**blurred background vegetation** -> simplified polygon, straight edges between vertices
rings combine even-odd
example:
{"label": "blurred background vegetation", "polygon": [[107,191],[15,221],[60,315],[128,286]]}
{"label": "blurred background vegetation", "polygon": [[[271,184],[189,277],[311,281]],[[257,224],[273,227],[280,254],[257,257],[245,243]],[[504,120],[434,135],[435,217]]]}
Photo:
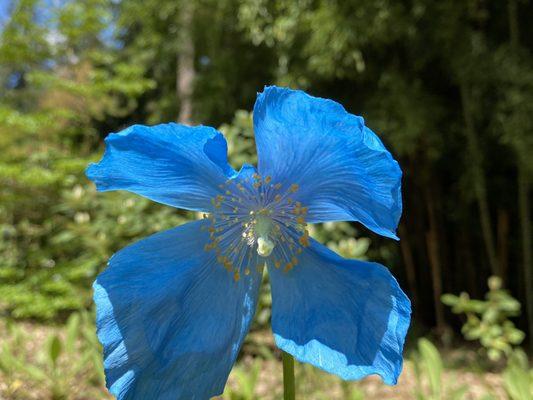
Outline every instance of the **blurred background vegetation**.
{"label": "blurred background vegetation", "polygon": [[[101,158],[104,136],[133,123],[153,124],[170,121],[219,126],[228,139],[230,159],[234,166],[256,161],[250,112],[257,92],[266,84],[286,85],[341,102],[352,113],[365,116],[367,124],[378,133],[403,167],[404,212],[399,229],[400,243],[379,238],[355,223],[317,225],[312,234],[346,257],[374,259],[389,266],[413,301],[414,320],[410,333],[405,371],[397,388],[385,388],[372,378],[359,383],[344,383],[306,366],[297,366],[300,398],[319,399],[410,398],[423,399],[533,399],[533,374],[525,351],[533,349],[533,299],[531,191],[533,172],[533,3],[523,0],[0,0],[0,399],[105,399],[99,347],[94,335],[90,285],[111,254],[137,239],[195,218],[195,214],[174,210],[126,193],[97,194],[84,175],[86,165]],[[280,398],[281,371],[268,329],[270,313],[269,285],[266,277],[256,322],[223,398],[229,399]]]}

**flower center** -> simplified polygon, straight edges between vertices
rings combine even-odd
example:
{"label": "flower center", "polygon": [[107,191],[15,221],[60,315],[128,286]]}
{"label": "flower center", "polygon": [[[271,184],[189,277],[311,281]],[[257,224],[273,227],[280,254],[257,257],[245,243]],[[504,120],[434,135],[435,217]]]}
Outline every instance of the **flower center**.
{"label": "flower center", "polygon": [[268,215],[270,210],[262,209],[257,213],[252,211],[250,215],[255,216],[249,224],[245,224],[246,229],[242,234],[251,239],[248,243],[253,246],[255,241],[257,244],[257,254],[262,257],[268,257],[272,252],[275,246],[275,244],[270,237],[274,228],[274,223]]}
{"label": "flower center", "polygon": [[298,191],[298,185],[294,184],[284,187],[280,184],[274,184],[269,176],[263,179],[255,173],[252,178],[237,178],[228,180],[225,184],[220,185],[221,193],[212,199],[213,213],[204,216],[212,222],[207,229],[211,240],[205,247],[205,251],[215,251],[218,262],[234,275],[235,280],[239,279],[242,273],[249,275],[251,271],[251,266],[255,265],[257,270],[261,270],[265,262],[277,268],[283,266],[286,273],[298,264],[298,255],[302,252],[302,248],[309,246],[309,238],[305,218],[308,209],[290,197]]}
{"label": "flower center", "polygon": [[267,237],[260,236],[257,241],[257,252],[260,256],[264,257],[268,257],[272,252],[275,246],[274,242],[273,242]]}

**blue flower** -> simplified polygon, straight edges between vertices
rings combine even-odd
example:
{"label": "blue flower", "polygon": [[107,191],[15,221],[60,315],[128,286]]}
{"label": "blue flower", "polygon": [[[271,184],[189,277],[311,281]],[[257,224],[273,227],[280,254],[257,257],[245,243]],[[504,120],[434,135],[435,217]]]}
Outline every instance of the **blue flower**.
{"label": "blue flower", "polygon": [[104,348],[104,362],[108,389],[119,399],[207,399],[222,392],[255,312],[263,268],[268,268],[272,287],[272,328],[277,346],[297,359],[351,381],[372,374],[379,374],[386,384],[395,384],[402,368],[402,350],[410,319],[410,302],[388,269],[376,263],[344,259],[309,237],[307,224],[328,221],[358,221],[378,234],[397,239],[395,232],[401,213],[401,169],[361,117],[348,114],[340,104],[288,89],[268,87],[258,95],[253,114],[259,168],[245,164],[238,173],[228,165],[226,139],[215,129],[202,126],[188,127],[172,123],[149,127],[137,125],[107,137],[105,155],[99,163],[90,165],[86,173],[100,191],[127,190],[167,205],[206,213],[207,218],[150,236],[117,252],[94,284],[98,336]]}

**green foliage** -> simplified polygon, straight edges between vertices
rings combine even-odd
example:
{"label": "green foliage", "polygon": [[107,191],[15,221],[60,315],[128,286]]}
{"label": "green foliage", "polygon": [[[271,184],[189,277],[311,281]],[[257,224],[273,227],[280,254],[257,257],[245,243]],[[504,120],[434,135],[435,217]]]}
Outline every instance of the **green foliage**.
{"label": "green foliage", "polygon": [[297,398],[312,398],[318,400],[328,400],[333,398],[337,398],[345,400],[361,400],[366,398],[363,390],[359,382],[349,381],[344,381],[337,377],[327,373],[311,365],[297,362],[295,365],[295,378]]}
{"label": "green foliage", "polygon": [[466,314],[466,321],[462,328],[462,333],[467,340],[478,340],[485,349],[489,358],[494,361],[499,359],[504,355],[510,355],[514,346],[518,345],[523,341],[525,334],[515,326],[508,318],[520,315],[520,303],[502,288],[501,278],[491,277],[488,282],[489,291],[485,296],[485,300],[473,300],[465,291],[458,296],[447,294],[443,295],[442,299],[443,303],[451,307],[454,314]]}
{"label": "green foliage", "polygon": [[533,398],[533,368],[530,368],[527,356],[522,350],[514,350],[509,359],[508,364],[503,373],[504,386],[508,395],[510,400],[528,400]]}
{"label": "green foliage", "polygon": [[415,397],[420,400],[439,400],[444,398],[452,400],[463,398],[467,388],[463,386],[456,388],[443,381],[444,363],[438,350],[428,339],[422,338],[418,340],[418,351],[415,355],[413,361],[414,370],[417,383]]}
{"label": "green foliage", "polygon": [[418,340],[419,360],[416,365],[418,377],[422,371],[426,372],[429,383],[430,397],[437,399],[441,397],[442,387],[442,373],[444,368],[442,360],[438,351],[432,343],[426,339],[423,338]]}
{"label": "green foliage", "polygon": [[92,317],[87,312],[72,314],[67,321],[65,332],[51,333],[41,341],[40,348],[32,349],[34,338],[20,326],[14,323],[7,323],[7,335],[4,339],[0,352],[0,373],[6,377],[8,389],[12,392],[13,396],[24,396],[24,391],[38,387],[40,392],[45,393],[53,400],[72,398],[72,387],[76,385],[78,379],[83,379],[94,387],[95,393],[98,392],[104,381],[104,376],[101,358],[101,349],[96,338]]}
{"label": "green foliage", "polygon": [[367,238],[361,238],[357,239],[350,237],[345,239],[341,239],[338,243],[332,241],[328,242],[328,247],[339,254],[346,258],[365,260],[368,258],[365,255],[370,245],[370,240]]}
{"label": "green foliage", "polygon": [[[15,321],[0,321],[0,333],[3,339],[0,346],[0,395],[10,399],[42,398],[51,399],[64,399],[109,398],[105,393],[101,349],[95,336],[94,316],[86,312],[72,314],[64,325],[44,328],[38,325]],[[413,365],[417,384],[413,398],[428,400],[446,399],[451,400],[465,398],[466,387],[453,383],[455,374],[461,373],[447,368],[436,347],[426,339],[419,339],[418,349],[410,360],[406,360],[405,373],[396,390],[401,393],[409,383],[410,370]],[[271,354],[255,356],[251,362],[250,356],[243,357],[232,370],[229,382],[222,398],[227,400],[266,399],[279,399],[281,394],[281,371],[278,360],[273,356],[272,350],[268,350]],[[342,399],[361,400],[375,395],[376,381],[347,382],[308,365],[297,363],[296,368],[297,393],[303,398],[318,400]],[[521,351],[514,351],[502,375],[503,383],[510,400],[530,399],[532,370],[528,367],[527,356]],[[490,391],[484,394],[481,399],[495,399],[498,393]]]}
{"label": "green foliage", "polygon": [[223,399],[228,400],[253,400],[257,398],[255,393],[261,367],[261,363],[259,360],[255,360],[251,366],[240,365],[233,368],[232,372],[236,380],[237,385],[237,389],[228,386],[224,392]]}
{"label": "green foliage", "polygon": [[531,68],[532,58],[525,49],[520,49],[518,53],[508,46],[503,46],[494,56],[494,63],[501,73],[498,78],[501,83],[496,111],[497,112],[493,127],[499,135],[502,142],[511,146],[516,153],[519,160],[525,164],[529,174],[533,174],[533,162],[529,156],[533,150],[533,135],[526,133],[533,131],[533,72]]}
{"label": "green foliage", "polygon": [[277,75],[283,83],[297,84],[299,86],[309,86],[310,80],[316,77],[328,79],[356,77],[365,71],[367,67],[363,51],[365,45],[383,46],[401,38],[406,34],[405,8],[392,1],[363,1],[355,2],[298,0],[292,2],[278,1],[268,1],[242,0],[239,10],[240,23],[254,44],[264,44],[275,49],[278,56]]}
{"label": "green foliage", "polygon": [[36,15],[36,7],[39,3],[39,0],[22,0],[13,3],[13,7],[12,16],[8,24],[3,28],[2,35],[2,40],[0,43],[0,65],[4,67],[0,69],[0,73],[5,73],[4,68],[12,68],[28,70],[37,64],[50,54],[50,50],[49,45],[46,40],[46,29],[35,23]]}
{"label": "green foliage", "polygon": [[245,163],[256,165],[257,163],[257,156],[254,137],[253,128],[252,113],[242,110],[238,110],[235,114],[233,121],[229,124],[224,124],[219,127],[219,129],[224,135],[228,143],[228,160],[233,167],[238,169]]}
{"label": "green foliage", "polygon": [[[133,195],[121,193],[100,196],[96,194],[94,187],[83,176],[83,171],[89,160],[80,159],[67,162],[46,158],[48,165],[46,169],[35,169],[46,174],[34,176],[27,170],[13,171],[18,177],[10,189],[10,200],[0,205],[0,216],[5,216],[6,220],[2,221],[3,238],[0,247],[3,256],[0,268],[0,309],[17,318],[53,319],[69,311],[86,308],[90,305],[90,293],[91,283],[113,253],[136,239],[178,225],[186,220],[184,215],[166,207],[156,205],[145,199]],[[10,182],[4,175],[0,180],[9,186]]]}
{"label": "green foliage", "polygon": [[[101,40],[102,32],[107,28],[111,15],[110,2],[106,0],[88,0],[83,2],[70,2],[64,7],[53,7],[47,11],[54,30],[35,16],[41,12],[39,1],[16,1],[10,20],[0,34],[0,59],[10,61],[0,64],[0,83],[5,86],[9,80],[14,82],[0,97],[0,151],[2,155],[0,167],[0,312],[19,318],[33,318],[48,320],[65,316],[70,311],[87,308],[90,304],[91,282],[113,252],[135,239],[184,222],[184,216],[128,194],[113,194],[109,196],[96,196],[94,188],[83,175],[88,162],[96,160],[89,150],[97,138],[95,126],[99,121],[122,116],[136,106],[136,97],[151,87],[151,82],[140,75],[140,69],[117,60],[117,54]],[[50,69],[44,61],[54,56],[56,67]],[[54,34],[57,40],[41,42],[42,37]],[[13,51],[13,41],[27,44]],[[46,51],[35,51],[46,46]]]}

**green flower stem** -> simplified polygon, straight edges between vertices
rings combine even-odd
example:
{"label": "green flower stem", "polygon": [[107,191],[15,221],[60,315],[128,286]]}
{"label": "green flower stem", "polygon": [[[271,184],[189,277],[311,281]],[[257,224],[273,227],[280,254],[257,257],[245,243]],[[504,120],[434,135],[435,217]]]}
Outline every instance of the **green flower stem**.
{"label": "green flower stem", "polygon": [[294,361],[293,357],[289,354],[282,351],[283,376],[284,396],[284,400],[295,400],[295,384],[294,365]]}

